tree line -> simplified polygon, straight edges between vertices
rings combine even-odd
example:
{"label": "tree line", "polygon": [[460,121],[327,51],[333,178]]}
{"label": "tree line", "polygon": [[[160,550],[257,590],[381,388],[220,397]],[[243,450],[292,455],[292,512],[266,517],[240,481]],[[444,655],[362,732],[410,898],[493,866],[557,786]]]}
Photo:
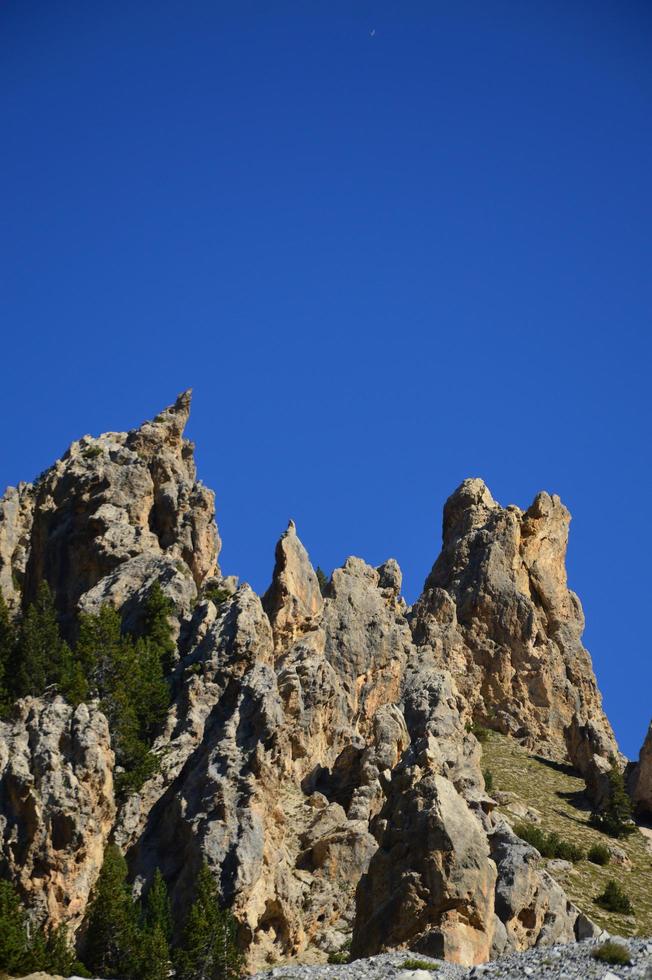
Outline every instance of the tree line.
{"label": "tree line", "polygon": [[158,868],[143,901],[134,902],[127,878],[127,865],[117,845],[108,845],[102,869],[91,898],[81,933],[83,962],[78,958],[63,926],[49,933],[33,927],[14,887],[8,881],[0,881],[0,972],[20,976],[40,970],[53,974],[108,977],[118,980],[167,980],[172,973],[180,980],[235,980],[241,975],[243,963],[236,936],[237,923],[231,912],[220,907],[216,881],[205,862],[198,875],[195,898],[190,908],[178,941],[173,943],[173,920],[165,882]]}

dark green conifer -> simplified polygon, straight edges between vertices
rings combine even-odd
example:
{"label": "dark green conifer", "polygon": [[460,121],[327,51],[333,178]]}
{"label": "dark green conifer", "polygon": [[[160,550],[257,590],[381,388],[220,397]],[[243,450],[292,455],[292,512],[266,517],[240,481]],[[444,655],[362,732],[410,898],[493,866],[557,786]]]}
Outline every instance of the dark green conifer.
{"label": "dark green conifer", "polygon": [[58,687],[61,694],[71,705],[76,706],[89,699],[89,684],[81,662],[66,643],[62,643],[60,665],[60,674]]}
{"label": "dark green conifer", "polygon": [[[134,642],[130,636],[122,634],[119,613],[106,605],[95,615],[83,615],[80,619],[79,637],[76,647],[76,659],[83,668],[86,677],[90,677],[90,686],[99,696],[111,730],[118,765],[124,770],[115,781],[121,795],[136,790],[157,770],[157,759],[150,751],[149,747],[158,727],[164,718],[170,701],[170,690],[164,678],[159,652],[147,637]],[[71,683],[83,687],[78,675]]]}
{"label": "dark green conifer", "polygon": [[141,961],[139,972],[139,980],[167,980],[171,969],[170,944],[172,933],[172,920],[167,888],[159,869],[157,869],[152,883],[145,899],[140,937]]}
{"label": "dark green conifer", "polygon": [[614,759],[608,775],[609,785],[609,795],[602,809],[592,814],[590,822],[596,828],[614,837],[618,838],[628,835],[632,830],[632,807],[631,800],[625,788],[624,776]]}
{"label": "dark green conifer", "polygon": [[35,600],[29,606],[20,626],[16,651],[12,693],[16,698],[29,695],[40,696],[48,685],[59,683],[61,667],[62,643],[54,600],[47,582],[42,581],[38,588]]}
{"label": "dark green conifer", "polygon": [[61,925],[49,934],[44,945],[44,964],[42,968],[51,974],[66,977],[73,975],[82,976],[88,975],[83,965],[78,961],[65,926]]}
{"label": "dark green conifer", "polygon": [[140,964],[138,972],[138,980],[167,980],[170,974],[171,967],[170,950],[168,941],[160,927],[156,926],[152,929],[143,930],[140,937]]}
{"label": "dark green conifer", "polygon": [[144,906],[143,921],[146,928],[160,928],[163,934],[170,941],[172,937],[173,923],[167,887],[161,872],[157,867],[151,885],[147,893]]}
{"label": "dark green conifer", "polygon": [[4,599],[0,592],[0,717],[6,715],[12,700],[10,692],[12,664],[14,660],[14,652],[16,641],[16,631]]}
{"label": "dark green conifer", "polygon": [[326,594],[328,586],[328,577],[321,567],[322,566],[317,566],[315,572],[322,595]]}
{"label": "dark green conifer", "polygon": [[34,961],[32,944],[30,940],[26,914],[14,886],[6,880],[0,880],[0,972],[21,976],[33,969],[35,965]]}
{"label": "dark green conifer", "polygon": [[235,980],[242,974],[242,956],[238,948],[236,935],[237,924],[231,912],[220,908],[217,886],[208,865],[204,863],[198,875],[196,897],[188,913],[180,945],[176,952],[175,963],[178,980]]}
{"label": "dark green conifer", "polygon": [[76,658],[80,662],[85,676],[89,682],[93,693],[97,694],[102,698],[115,682],[113,677],[116,661],[119,661],[123,641],[120,616],[118,612],[108,605],[104,605],[97,614],[81,614],[79,622],[79,631],[75,649]]}
{"label": "dark green conifer", "polygon": [[173,667],[176,647],[170,622],[170,618],[174,612],[174,603],[164,592],[159,582],[155,581],[150,589],[145,605],[145,635],[158,654],[164,675],[169,674]]}
{"label": "dark green conifer", "polygon": [[92,895],[87,916],[87,929],[84,960],[95,976],[117,978],[121,980],[129,980],[136,971],[134,965],[137,961],[137,926],[136,911],[127,882],[127,865],[117,845],[109,845],[106,850],[102,869]]}
{"label": "dark green conifer", "polygon": [[139,737],[146,742],[150,741],[166,715],[170,700],[170,689],[165,680],[160,655],[154,643],[148,637],[138,639],[134,645],[132,654],[134,666],[131,682],[131,695],[139,726]]}

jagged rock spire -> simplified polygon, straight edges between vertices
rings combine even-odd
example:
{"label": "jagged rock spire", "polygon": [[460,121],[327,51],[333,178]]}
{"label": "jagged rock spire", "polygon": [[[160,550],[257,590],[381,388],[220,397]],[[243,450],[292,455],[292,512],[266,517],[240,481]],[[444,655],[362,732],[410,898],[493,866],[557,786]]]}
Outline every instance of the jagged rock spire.
{"label": "jagged rock spire", "polygon": [[131,431],[128,436],[128,445],[137,451],[147,447],[152,448],[158,444],[163,444],[171,448],[178,450],[182,447],[184,431],[189,418],[192,398],[192,389],[188,389],[179,394],[173,404],[167,407],[152,419],[144,422],[138,428]]}
{"label": "jagged rock spire", "polygon": [[30,602],[43,578],[49,582],[64,620],[71,621],[80,607],[92,612],[105,601],[121,607],[156,578],[165,582],[180,610],[190,609],[203,579],[216,574],[220,542],[215,522],[214,495],[197,481],[192,444],[182,437],[189,415],[192,392],[189,388],[155,418],[126,433],[107,432],[96,438],[86,436],[71,445],[63,457],[47,470],[38,483],[9,490],[0,504],[0,585],[15,607]]}
{"label": "jagged rock spire", "polygon": [[[418,642],[432,647],[438,662],[450,668],[477,721],[523,739],[528,746],[567,758],[583,772],[597,801],[609,757],[618,753],[616,740],[604,712],[590,657],[581,642],[584,620],[579,598],[567,589],[565,560],[570,514],[557,496],[541,492],[526,512],[513,505],[504,508],[495,502],[482,479],[465,480],[447,501],[444,509],[443,548],[412,611],[412,630]],[[605,763],[595,764],[596,744]],[[589,731],[589,721],[592,733],[590,741],[580,733]]]}
{"label": "jagged rock spire", "polygon": [[287,529],[278,541],[275,552],[275,565],[271,584],[263,599],[263,605],[270,619],[276,642],[288,640],[314,628],[319,620],[324,605],[318,580],[305,548],[297,535],[295,522],[290,518]]}

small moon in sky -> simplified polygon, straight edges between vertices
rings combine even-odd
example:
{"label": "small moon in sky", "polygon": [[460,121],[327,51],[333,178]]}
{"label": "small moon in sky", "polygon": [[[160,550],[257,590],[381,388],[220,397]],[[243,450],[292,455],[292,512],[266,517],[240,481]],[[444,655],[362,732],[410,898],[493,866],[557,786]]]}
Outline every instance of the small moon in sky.
{"label": "small moon in sky", "polygon": [[370,35],[371,37],[375,36],[376,32],[375,28],[370,31]]}

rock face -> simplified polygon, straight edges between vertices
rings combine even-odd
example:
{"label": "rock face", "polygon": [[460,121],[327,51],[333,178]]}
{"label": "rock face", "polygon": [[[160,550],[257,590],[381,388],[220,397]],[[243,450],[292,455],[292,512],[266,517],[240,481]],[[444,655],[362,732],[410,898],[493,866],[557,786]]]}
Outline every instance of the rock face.
{"label": "rock face", "polygon": [[39,920],[56,925],[65,921],[73,930],[80,924],[91,889],[101,868],[104,848],[116,816],[113,788],[114,759],[106,720],[94,703],[73,709],[58,697],[50,701],[28,698],[18,702],[15,718],[9,723],[0,723],[0,857],[2,873],[15,881]]}
{"label": "rock face", "polygon": [[490,859],[488,842],[482,826],[449,780],[437,773],[437,747],[425,740],[415,744],[392,773],[387,802],[377,821],[379,844],[367,874],[361,879],[357,894],[357,911],[352,950],[354,957],[410,943],[410,947],[460,963],[480,963],[489,959],[493,934],[493,917],[496,868]]}
{"label": "rock face", "polygon": [[610,756],[619,757],[616,741],[602,706],[589,655],[581,643],[584,620],[579,599],[566,586],[565,558],[570,515],[557,496],[540,493],[527,511],[497,505],[481,479],[465,480],[445,504],[442,551],[410,616],[416,643],[429,649],[436,661],[448,666],[476,721],[518,738],[534,750],[568,759],[585,775],[598,801],[604,786],[600,776],[609,768]]}
{"label": "rock face", "polygon": [[[219,613],[185,663],[187,676],[171,715],[175,722],[157,743],[165,759],[161,773],[140,792],[145,805],[134,807],[120,827],[136,880],[147,880],[157,865],[172,884],[173,905],[181,910],[187,905],[200,862],[206,859],[216,872],[224,901],[234,903],[248,941],[250,964],[262,964],[271,957],[299,955],[311,945],[326,951],[342,945],[353,921],[355,886],[377,846],[368,828],[368,815],[381,794],[377,767],[395,764],[408,737],[404,723],[380,712],[364,740],[358,733],[351,704],[364,702],[364,683],[352,669],[343,680],[328,658],[321,597],[306,601],[317,579],[292,526],[280,541],[273,583],[266,597],[271,623],[258,597],[245,585],[220,607]],[[390,616],[374,570],[358,561],[351,587],[374,622]],[[383,646],[370,651],[364,670],[365,682],[381,676],[388,659]],[[357,623],[355,612],[342,610],[337,620],[340,638]],[[409,631],[403,622],[403,641],[409,644]],[[195,719],[190,732],[186,721],[190,714]]]}
{"label": "rock face", "polygon": [[375,569],[354,556],[334,571],[324,595],[292,521],[278,543],[272,582],[262,600],[248,587],[220,577],[212,495],[196,479],[191,444],[182,438],[189,406],[189,393],[136,431],[82,438],[34,484],[7,491],[0,505],[0,587],[14,612],[25,607],[44,578],[53,589],[63,628],[74,632],[74,615],[110,604],[122,611],[124,626],[137,631],[144,597],[155,580],[175,600],[179,653],[172,676],[175,700],[153,746],[160,770],[116,810],[112,789],[113,758],[106,721],[95,704],[72,709],[56,697],[21,702],[14,722],[0,726],[0,868],[18,884],[39,918],[78,928],[109,834],[125,852],[136,893],[161,869],[179,922],[192,899],[198,868],[206,860],[216,876],[222,901],[234,907],[250,969],[289,957],[320,961],[352,939],[355,956],[405,944],[467,965],[535,944],[570,940],[591,927],[538,864],[538,855],[496,818],[481,773],[481,749],[471,724],[488,723],[534,748],[570,758],[600,790],[600,775],[617,747],[604,715],[588,655],[581,645],[582,617],[579,602],[567,589],[563,565],[569,516],[557,498],[540,495],[528,511],[498,507],[481,481],[466,481],[445,505],[443,550],[418,601],[410,611],[401,597],[401,569],[392,558]]}
{"label": "rock face", "polygon": [[290,521],[287,531],[281,536],[276,549],[276,563],[271,587],[263,598],[263,604],[271,622],[277,646],[282,646],[318,624],[323,606],[320,586],[305,549],[297,536],[294,522]]}
{"label": "rock face", "polygon": [[489,837],[491,854],[497,868],[497,882],[495,896],[495,910],[499,924],[494,937],[494,951],[499,954],[508,949],[524,950],[533,946],[545,946],[598,936],[599,929],[570,902],[562,889],[547,871],[538,869],[540,855],[536,850],[516,837],[505,821],[497,821]]}
{"label": "rock face", "polygon": [[72,444],[61,460],[48,469],[34,485],[26,484],[8,490],[0,505],[0,580],[6,600],[14,607],[30,602],[43,578],[51,585],[65,626],[79,607],[94,610],[106,600],[121,607],[151,580],[162,577],[185,614],[206,576],[215,574],[220,543],[214,520],[214,495],[196,481],[192,444],[182,438],[189,413],[190,391],[151,421],[128,433],[106,433],[96,438],[88,436]]}
{"label": "rock face", "polygon": [[632,797],[638,812],[643,816],[648,817],[652,816],[652,723],[651,723],[645,740],[640,752],[639,760],[634,769],[630,782]]}

